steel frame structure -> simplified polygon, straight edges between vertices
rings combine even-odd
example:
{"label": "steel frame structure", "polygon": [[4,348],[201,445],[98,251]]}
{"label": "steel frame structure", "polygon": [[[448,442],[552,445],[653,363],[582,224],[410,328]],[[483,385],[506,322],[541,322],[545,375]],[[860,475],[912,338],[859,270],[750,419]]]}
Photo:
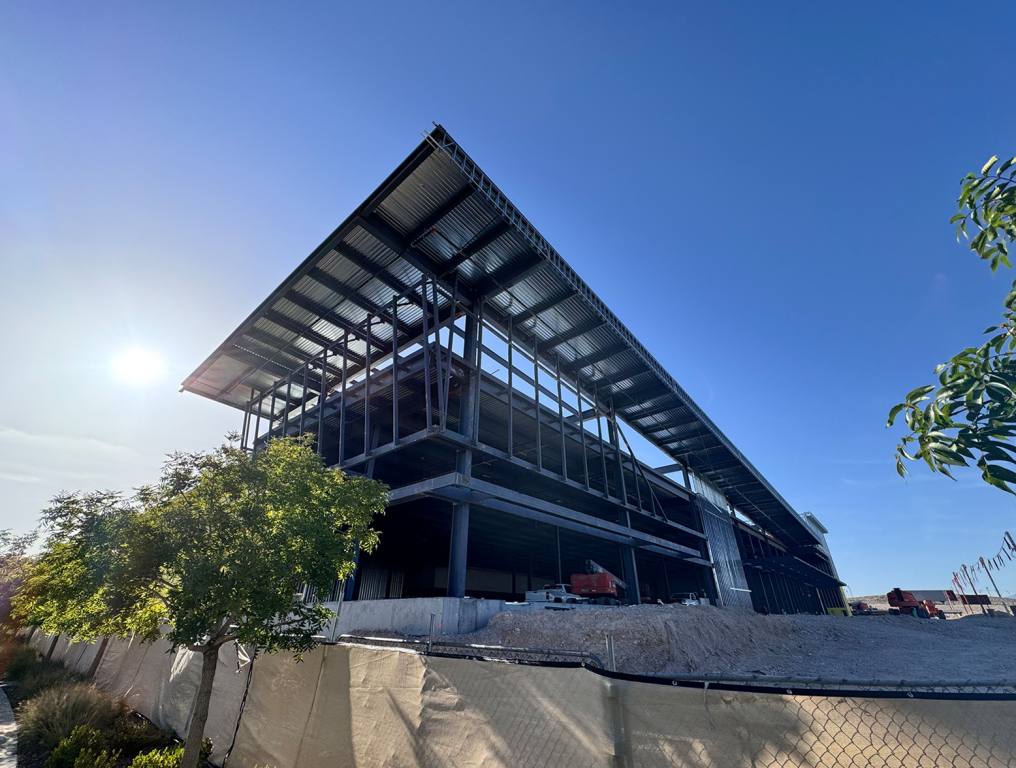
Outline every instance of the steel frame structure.
{"label": "steel frame structure", "polygon": [[[558,577],[561,571],[561,531],[617,546],[624,579],[635,586],[629,599],[639,601],[639,559],[658,558],[664,564],[653,595],[670,588],[667,562],[710,574],[701,584],[721,604],[737,602],[719,593],[692,478],[709,483],[783,547],[821,570],[828,556],[815,534],[439,125],[384,183],[184,382],[183,388],[242,409],[242,447],[255,451],[270,437],[309,434],[330,465],[384,479],[392,488],[392,508],[425,500],[450,505],[446,594],[466,595],[471,514],[477,508],[552,527],[556,536]],[[625,433],[625,425],[670,455],[674,463],[658,472],[637,459]]]}

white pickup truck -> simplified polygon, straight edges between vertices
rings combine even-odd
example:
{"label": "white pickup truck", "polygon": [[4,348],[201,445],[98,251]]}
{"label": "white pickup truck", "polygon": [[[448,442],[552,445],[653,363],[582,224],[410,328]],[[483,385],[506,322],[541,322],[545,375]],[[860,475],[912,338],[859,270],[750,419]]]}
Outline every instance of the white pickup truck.
{"label": "white pickup truck", "polygon": [[571,604],[584,603],[588,602],[588,598],[573,594],[569,590],[569,585],[565,584],[552,584],[544,586],[541,590],[526,591],[526,601],[533,603],[545,602],[548,603],[564,603]]}

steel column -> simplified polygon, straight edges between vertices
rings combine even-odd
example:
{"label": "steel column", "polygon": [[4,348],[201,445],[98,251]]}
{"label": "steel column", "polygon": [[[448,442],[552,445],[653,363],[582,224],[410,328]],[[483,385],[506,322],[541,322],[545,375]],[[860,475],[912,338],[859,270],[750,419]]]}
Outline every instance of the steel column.
{"label": "steel column", "polygon": [[397,444],[399,437],[399,401],[398,378],[399,353],[398,350],[398,309],[397,298],[393,296],[392,301],[393,330],[392,332],[392,442]]}
{"label": "steel column", "polygon": [[318,411],[317,446],[317,451],[319,455],[324,455],[323,437],[324,417],[324,409],[327,391],[328,348],[324,347],[322,352],[321,390],[318,399],[317,407]]}
{"label": "steel column", "polygon": [[469,519],[470,515],[470,503],[452,503],[451,537],[448,573],[448,582],[447,593],[449,597],[464,597],[466,585]]}
{"label": "steel column", "polygon": [[508,408],[507,417],[507,452],[510,458],[514,456],[513,443],[513,383],[514,373],[513,352],[513,319],[509,316],[508,322],[507,339],[507,404]]}
{"label": "steel column", "polygon": [[301,437],[304,433],[307,400],[309,365],[309,362],[303,365],[303,377],[301,399],[301,406],[299,424],[299,434]]}
{"label": "steel column", "polygon": [[288,426],[291,402],[292,372],[287,376],[285,405],[283,413],[281,433],[281,437],[288,437]]}
{"label": "steel column", "polygon": [[597,425],[597,433],[602,473],[604,485],[604,495],[609,497],[609,486],[606,463],[604,438],[603,440],[602,419],[599,403],[598,390],[594,395],[594,407]]}
{"label": "steel column", "polygon": [[252,444],[252,451],[256,450],[257,444],[258,434],[260,430],[260,423],[262,415],[264,393],[261,392],[258,399],[257,406],[257,411],[255,421],[254,432]]}
{"label": "steel column", "polygon": [[250,421],[251,410],[253,407],[255,390],[252,386],[249,400],[245,409],[241,434],[241,449],[246,451]]}
{"label": "steel column", "polygon": [[423,380],[425,396],[425,424],[428,429],[432,426],[432,410],[430,376],[430,353],[428,319],[428,310],[426,278],[422,276],[420,284],[422,315],[422,341],[424,361]]}
{"label": "steel column", "polygon": [[538,340],[534,337],[533,343],[534,381],[535,412],[536,424],[536,464],[539,470],[543,469],[542,456],[541,420],[540,406],[539,365],[538,344]]}
{"label": "steel column", "polygon": [[562,466],[561,474],[567,481],[568,477],[566,445],[564,426],[563,403],[562,386],[560,366],[560,355],[557,353],[555,367],[556,390],[558,405],[561,462]]}
{"label": "steel column", "polygon": [[584,426],[583,411],[583,401],[581,385],[581,379],[577,376],[576,381],[577,407],[577,422],[582,451],[584,483],[586,490],[590,490],[589,473],[586,439]]}
{"label": "steel column", "polygon": [[371,390],[370,391],[372,350],[371,341],[372,316],[368,313],[366,321],[365,373],[363,402],[364,406],[363,431],[364,454],[369,453],[371,446],[370,432],[371,424],[370,416],[371,412],[370,402]]}
{"label": "steel column", "polygon": [[641,602],[640,590],[638,580],[638,575],[635,558],[635,552],[633,547],[626,545],[621,545],[621,553],[623,569],[624,573],[623,578],[628,585],[625,591],[626,600],[628,604],[637,605]]}
{"label": "steel column", "polygon": [[346,398],[348,363],[348,342],[349,332],[345,331],[343,337],[342,381],[341,382],[339,416],[339,443],[338,462],[341,466],[345,457],[346,410]]}

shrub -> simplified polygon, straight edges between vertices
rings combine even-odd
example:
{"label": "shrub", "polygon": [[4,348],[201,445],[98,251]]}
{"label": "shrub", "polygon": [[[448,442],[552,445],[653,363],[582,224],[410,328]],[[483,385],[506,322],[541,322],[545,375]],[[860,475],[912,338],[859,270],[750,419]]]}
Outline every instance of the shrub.
{"label": "shrub", "polygon": [[68,671],[61,665],[54,663],[40,662],[35,668],[28,670],[15,686],[13,691],[16,701],[20,702],[25,701],[34,697],[46,689],[75,682],[78,678]]}
{"label": "shrub", "polygon": [[103,733],[90,725],[77,725],[69,735],[61,740],[46,761],[45,768],[75,768],[78,757],[86,752],[97,754],[106,751],[109,746],[109,738]]}
{"label": "shrub", "polygon": [[117,768],[120,756],[119,752],[110,752],[106,750],[102,750],[98,752],[91,750],[83,750],[78,756],[74,763],[73,768]]}
{"label": "shrub", "polygon": [[41,665],[37,652],[27,645],[17,644],[10,653],[7,660],[4,678],[10,681],[19,681],[31,670]]}
{"label": "shrub", "polygon": [[178,768],[183,752],[183,745],[176,746],[160,749],[137,755],[129,765],[129,768]]}
{"label": "shrub", "polygon": [[115,720],[110,738],[113,746],[119,750],[125,755],[134,755],[170,745],[172,738],[171,734],[163,730],[144,718],[134,713],[125,713]]}
{"label": "shrub", "polygon": [[19,706],[19,742],[28,752],[42,753],[51,751],[79,725],[87,725],[99,730],[108,730],[124,711],[122,702],[115,700],[88,684],[78,682],[48,688]]}
{"label": "shrub", "polygon": [[[129,764],[128,768],[178,768],[182,757],[184,748],[181,743],[173,746],[140,754]],[[211,753],[213,746],[211,740],[206,738],[202,743],[199,760],[203,763],[207,761]]]}

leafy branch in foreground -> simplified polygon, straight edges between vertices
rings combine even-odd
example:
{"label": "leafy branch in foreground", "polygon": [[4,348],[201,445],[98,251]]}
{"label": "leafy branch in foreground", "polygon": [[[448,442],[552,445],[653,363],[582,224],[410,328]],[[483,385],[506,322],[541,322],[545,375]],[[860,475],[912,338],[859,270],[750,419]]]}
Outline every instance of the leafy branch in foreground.
{"label": "leafy branch in foreground", "polygon": [[[998,165],[998,156],[993,156],[982,168],[979,174],[969,173],[964,177],[958,202],[959,210],[949,221],[956,225],[957,240],[961,237],[969,239],[969,248],[982,259],[989,262],[993,272],[1000,266],[1012,267],[1009,257],[1009,246],[1016,237],[1016,156]],[[976,234],[970,240],[968,229],[969,225],[976,229]]]}
{"label": "leafy branch in foreground", "polygon": [[[1012,485],[1016,483],[1016,404],[1016,282],[1004,302],[1005,310],[1000,324],[985,329],[990,338],[979,346],[966,348],[935,369],[939,383],[916,388],[890,410],[887,425],[891,427],[902,414],[909,431],[896,447],[896,470],[902,476],[906,476],[906,461],[924,461],[931,470],[953,478],[952,468],[976,465],[986,483],[1016,495]],[[1000,164],[997,156],[991,157],[978,174],[970,173],[963,178],[956,214],[949,220],[956,225],[957,239],[968,238],[970,250],[996,270],[1001,266],[1011,267],[1010,248],[1016,240],[1016,156]]]}
{"label": "leafy branch in foreground", "polygon": [[991,336],[982,346],[967,348],[937,368],[938,385],[926,385],[913,390],[889,412],[888,427],[902,414],[909,432],[896,448],[896,468],[901,477],[906,474],[905,460],[922,460],[934,471],[953,477],[950,467],[978,466],[984,481],[1003,490],[1015,493],[1009,484],[1016,483],[1016,446],[1011,442],[1016,432],[1016,282],[1006,299],[1006,311],[1001,325],[986,329]]}

